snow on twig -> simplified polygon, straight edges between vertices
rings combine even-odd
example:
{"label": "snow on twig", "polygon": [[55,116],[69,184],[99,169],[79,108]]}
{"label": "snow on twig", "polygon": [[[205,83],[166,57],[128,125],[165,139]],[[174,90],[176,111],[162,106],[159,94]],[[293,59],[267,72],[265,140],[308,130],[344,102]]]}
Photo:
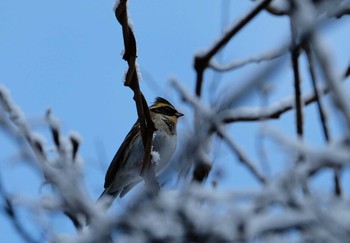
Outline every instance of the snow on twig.
{"label": "snow on twig", "polygon": [[320,40],[314,35],[311,41],[313,47],[315,51],[315,54],[322,69],[324,77],[332,91],[332,97],[334,101],[336,106],[340,109],[343,114],[348,128],[350,128],[350,108],[348,100],[349,95],[347,93],[343,88],[342,90],[340,83],[341,77],[335,74],[331,64],[328,59],[328,55],[324,52],[326,48],[322,45]]}
{"label": "snow on twig", "polygon": [[267,181],[262,174],[257,170],[254,164],[243,152],[238,146],[226,133],[223,129],[220,120],[215,118],[220,117],[214,110],[210,111],[210,109],[202,105],[197,97],[190,95],[176,80],[172,80],[172,84],[180,93],[185,101],[189,102],[203,117],[203,123],[207,122],[209,125],[209,129],[206,133],[210,134],[212,129],[225,141],[238,157],[240,162],[247,167],[252,174],[263,184]]}
{"label": "snow on twig", "polygon": [[89,220],[93,218],[98,214],[94,207],[93,202],[89,198],[81,182],[81,177],[80,166],[76,166],[73,162],[68,149],[69,144],[64,144],[60,153],[58,153],[58,157],[49,160],[42,141],[38,139],[38,134],[32,131],[31,130],[22,112],[13,102],[8,92],[1,86],[0,93],[0,104],[8,114],[10,119],[18,130],[18,134],[23,137],[23,139],[27,141],[34,155],[35,166],[42,171],[46,180],[50,183],[58,190],[63,208],[67,208],[67,212],[74,213],[70,215],[76,219],[80,213]]}
{"label": "snow on twig", "polygon": [[235,69],[237,69],[249,64],[256,63],[273,60],[274,59],[280,57],[288,52],[288,47],[284,46],[280,48],[257,56],[251,57],[246,58],[246,59],[239,61],[234,61],[225,65],[219,64],[214,61],[209,62],[209,67],[216,71],[221,72],[231,71]]}

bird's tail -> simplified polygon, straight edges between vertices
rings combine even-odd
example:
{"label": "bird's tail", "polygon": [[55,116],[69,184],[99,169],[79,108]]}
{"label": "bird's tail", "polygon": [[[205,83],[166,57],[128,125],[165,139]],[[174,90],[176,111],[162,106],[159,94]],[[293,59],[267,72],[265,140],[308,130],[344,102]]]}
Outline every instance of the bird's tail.
{"label": "bird's tail", "polygon": [[104,203],[107,208],[109,208],[112,204],[116,197],[119,195],[120,191],[112,192],[114,193],[109,192],[109,188],[106,188],[102,193],[98,199],[97,201],[99,202],[99,201],[103,200],[106,202]]}

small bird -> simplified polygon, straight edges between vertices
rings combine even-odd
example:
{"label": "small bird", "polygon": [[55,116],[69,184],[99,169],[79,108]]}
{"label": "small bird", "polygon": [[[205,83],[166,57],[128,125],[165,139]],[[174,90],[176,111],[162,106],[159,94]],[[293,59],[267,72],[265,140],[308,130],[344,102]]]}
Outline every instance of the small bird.
{"label": "small bird", "polygon": [[[144,148],[142,140],[139,121],[136,122],[124,140],[114,157],[107,171],[105,178],[104,190],[99,199],[108,196],[112,198],[109,207],[117,196],[122,197],[141,181],[142,181],[142,177],[140,175],[144,153]],[[155,126],[156,130],[153,135],[152,147],[152,151],[157,152],[159,157],[156,161],[155,168],[156,172],[160,171],[170,160],[176,148],[177,142],[177,133],[176,129],[178,118],[184,115],[177,111],[171,103],[165,99],[160,97],[157,97],[153,105],[149,107],[151,118]]]}

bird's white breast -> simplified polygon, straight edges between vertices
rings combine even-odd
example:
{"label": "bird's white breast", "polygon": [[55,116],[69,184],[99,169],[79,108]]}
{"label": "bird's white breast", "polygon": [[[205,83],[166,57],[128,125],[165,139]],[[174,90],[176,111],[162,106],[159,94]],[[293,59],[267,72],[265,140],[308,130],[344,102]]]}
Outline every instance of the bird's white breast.
{"label": "bird's white breast", "polygon": [[157,172],[164,168],[165,166],[170,160],[176,149],[177,139],[177,138],[176,134],[172,135],[170,135],[165,132],[159,130],[154,133],[153,144],[153,151],[158,153],[160,157],[159,156],[159,161],[154,161],[157,163],[156,166],[156,170]]}

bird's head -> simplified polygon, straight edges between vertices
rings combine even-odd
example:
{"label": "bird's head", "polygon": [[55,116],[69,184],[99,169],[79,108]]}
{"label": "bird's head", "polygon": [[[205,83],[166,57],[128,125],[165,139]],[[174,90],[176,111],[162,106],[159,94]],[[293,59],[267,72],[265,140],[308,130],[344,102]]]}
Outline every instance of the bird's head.
{"label": "bird's head", "polygon": [[157,97],[154,103],[149,107],[150,111],[165,116],[176,124],[178,120],[178,118],[184,115],[183,113],[177,111],[176,109],[170,102],[163,98],[159,97]]}

